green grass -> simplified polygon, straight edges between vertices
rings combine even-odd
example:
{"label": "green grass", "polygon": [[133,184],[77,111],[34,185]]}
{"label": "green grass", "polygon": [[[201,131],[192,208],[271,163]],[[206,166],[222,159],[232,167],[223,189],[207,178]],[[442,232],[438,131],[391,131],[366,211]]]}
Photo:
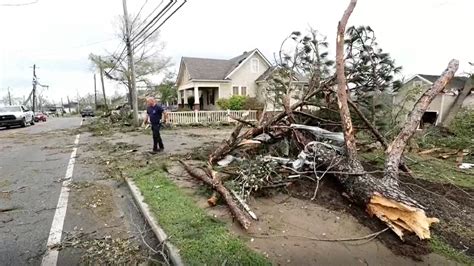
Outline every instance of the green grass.
{"label": "green grass", "polygon": [[436,236],[433,236],[430,240],[430,244],[434,252],[436,253],[444,256],[459,263],[466,265],[474,265],[474,260],[470,257],[456,250],[446,243],[443,240]]}
{"label": "green grass", "polygon": [[163,171],[159,168],[148,167],[143,169],[133,171],[131,174],[144,196],[145,200],[161,225],[170,237],[170,241],[180,249],[180,253],[186,264],[193,265],[267,265],[271,264],[261,255],[249,249],[242,240],[231,234],[227,229],[224,223],[209,216],[200,208],[195,204],[193,200],[177,187],[172,181],[168,179]]}
{"label": "green grass", "polygon": [[[474,170],[470,169],[465,170],[457,168],[453,159],[446,159],[446,160],[435,158],[431,156],[423,156],[416,154],[410,153],[405,155],[411,159],[405,159],[408,166],[416,175],[416,177],[434,182],[443,183],[449,183],[464,187],[474,187]],[[382,151],[377,151],[373,152],[360,154],[364,160],[377,166],[378,167],[383,168],[385,156]]]}

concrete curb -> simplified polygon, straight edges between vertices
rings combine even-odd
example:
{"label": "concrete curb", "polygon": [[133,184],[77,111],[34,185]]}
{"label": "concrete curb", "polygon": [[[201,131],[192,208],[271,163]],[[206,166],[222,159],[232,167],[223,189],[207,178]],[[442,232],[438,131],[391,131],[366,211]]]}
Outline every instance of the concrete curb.
{"label": "concrete curb", "polygon": [[168,238],[165,232],[158,224],[156,220],[153,216],[148,205],[144,202],[144,198],[136,185],[133,180],[129,179],[130,178],[125,178],[128,186],[136,203],[139,207],[142,214],[145,219],[160,242],[164,242],[165,247],[167,254],[171,261],[173,265],[179,266],[183,266],[184,264],[179,254],[179,251],[174,245],[167,241]]}

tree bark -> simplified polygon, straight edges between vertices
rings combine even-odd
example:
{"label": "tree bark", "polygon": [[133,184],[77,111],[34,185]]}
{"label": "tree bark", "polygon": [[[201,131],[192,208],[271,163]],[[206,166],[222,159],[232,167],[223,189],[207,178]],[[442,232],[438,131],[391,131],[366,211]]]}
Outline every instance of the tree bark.
{"label": "tree bark", "polygon": [[448,111],[442,122],[442,126],[445,127],[449,127],[449,126],[454,118],[461,108],[464,101],[467,97],[473,88],[474,82],[474,75],[471,75],[466,81],[463,89],[458,95],[455,100],[455,101]]}
{"label": "tree bark", "polygon": [[214,175],[212,179],[208,176],[204,174],[199,174],[187,164],[180,160],[179,162],[181,163],[188,174],[193,177],[202,181],[208,185],[220,194],[228,206],[233,216],[237,219],[244,229],[248,229],[251,223],[244,212],[240,209],[238,205],[234,200],[229,190],[222,184],[221,180]]}
{"label": "tree bark", "polygon": [[446,85],[453,77],[458,68],[459,64],[458,60],[452,59],[447,68],[440,77],[418,100],[415,104],[406,122],[401,131],[398,135],[388,147],[386,151],[385,171],[384,178],[389,179],[393,182],[398,179],[399,175],[398,169],[401,161],[401,158],[408,141],[412,136],[418,127],[422,116],[432,101],[443,89]]}
{"label": "tree bark", "polygon": [[340,21],[339,22],[337,30],[336,61],[337,87],[337,92],[338,104],[340,113],[348,160],[349,164],[353,166],[357,165],[357,155],[356,144],[352,122],[348,105],[348,101],[346,80],[344,68],[344,39],[345,31],[348,20],[356,5],[357,0],[351,0]]}
{"label": "tree bark", "polygon": [[[385,138],[378,130],[367,118],[357,106],[354,102],[349,99],[348,102],[362,120],[371,131],[377,140],[381,143],[385,150],[386,149],[387,149],[389,145],[386,139]],[[400,164],[400,169],[405,172],[411,175],[412,172],[406,164],[402,161]]]}
{"label": "tree bark", "polygon": [[336,150],[323,144],[318,144],[313,147],[311,156],[315,156],[315,161],[317,161],[319,167],[323,166],[330,169],[335,172],[334,176],[341,185],[347,197],[356,204],[365,208],[369,215],[374,215],[385,223],[402,239],[405,234],[405,231],[415,233],[421,239],[425,239],[430,238],[430,227],[431,223],[438,222],[438,219],[426,217],[423,207],[418,202],[407,195],[398,185],[366,173],[363,169],[354,169],[347,160],[347,158],[337,154]]}
{"label": "tree bark", "polygon": [[228,140],[224,140],[221,144],[213,153],[209,155],[209,159],[208,163],[211,165],[215,163],[224,157],[235,148],[238,144],[239,135],[244,125],[244,124],[240,123],[234,130]]}

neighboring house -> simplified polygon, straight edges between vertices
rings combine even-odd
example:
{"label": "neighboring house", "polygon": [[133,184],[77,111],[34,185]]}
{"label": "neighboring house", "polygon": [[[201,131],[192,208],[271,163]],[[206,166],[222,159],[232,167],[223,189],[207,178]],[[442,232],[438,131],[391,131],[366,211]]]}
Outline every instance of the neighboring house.
{"label": "neighboring house", "polygon": [[78,113],[79,104],[76,102],[71,102],[73,101],[69,102],[71,103],[63,104],[63,110],[67,113]]}
{"label": "neighboring house", "polygon": [[[456,76],[451,80],[440,94],[435,97],[427,109],[422,118],[421,127],[425,124],[437,125],[441,123],[449,111],[459,93],[463,88],[468,77],[460,77]],[[432,75],[418,74],[406,81],[393,98],[394,109],[397,113],[400,108],[405,109],[405,116],[413,107],[415,103],[424,91],[436,81],[440,76]],[[463,107],[474,108],[474,93],[473,90],[463,102]],[[404,116],[398,116],[400,120],[404,119]]]}
{"label": "neighboring house", "polygon": [[229,98],[233,95],[242,95],[260,98],[259,85],[257,82],[262,75],[272,66],[268,59],[257,49],[248,52],[244,52],[243,54],[228,60],[220,59],[182,57],[179,71],[177,79],[178,97],[178,104],[182,107],[190,104],[196,110],[213,110],[217,109],[217,100],[223,98]]}

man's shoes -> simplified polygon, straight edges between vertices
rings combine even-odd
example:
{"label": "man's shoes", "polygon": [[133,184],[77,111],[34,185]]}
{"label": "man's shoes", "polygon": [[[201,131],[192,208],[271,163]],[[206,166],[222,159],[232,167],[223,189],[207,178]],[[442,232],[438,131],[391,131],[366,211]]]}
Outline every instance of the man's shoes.
{"label": "man's shoes", "polygon": [[159,148],[161,149],[154,149],[151,151],[149,152],[152,154],[156,154],[160,153],[164,151],[164,148]]}

